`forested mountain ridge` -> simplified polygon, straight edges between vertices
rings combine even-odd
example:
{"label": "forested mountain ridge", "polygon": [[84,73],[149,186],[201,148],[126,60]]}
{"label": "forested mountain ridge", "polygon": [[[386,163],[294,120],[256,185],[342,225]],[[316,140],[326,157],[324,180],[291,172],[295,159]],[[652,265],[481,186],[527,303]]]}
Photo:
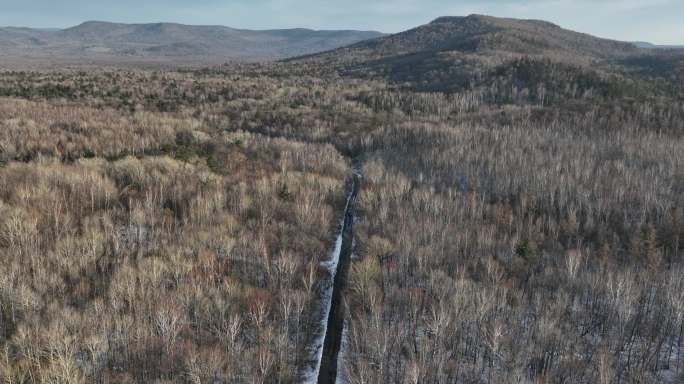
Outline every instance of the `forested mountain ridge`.
{"label": "forested mountain ridge", "polygon": [[358,43],[352,46],[350,50],[365,51],[370,52],[371,57],[382,57],[430,51],[457,51],[466,53],[499,51],[514,54],[573,54],[585,58],[603,58],[634,53],[638,50],[634,44],[598,38],[589,35],[567,30],[546,21],[510,19],[479,15],[471,15],[464,17],[440,17],[425,25],[397,34],[386,37]]}
{"label": "forested mountain ridge", "polygon": [[[654,77],[665,78],[675,74],[684,66],[678,59],[679,50],[656,50],[640,48],[633,43],[605,39],[565,29],[546,21],[510,19],[479,15],[472,15],[464,17],[440,17],[429,23],[400,33],[360,42],[350,46],[291,60],[316,62],[328,66],[335,66],[348,75],[366,78],[383,78],[401,86],[409,86],[418,90],[451,92],[469,89],[493,89],[498,94],[500,87],[526,89],[536,98],[537,88],[541,86],[548,90],[564,90],[563,99],[586,95],[606,97],[622,96],[637,97],[662,93],[670,87],[655,89],[652,85]],[[661,71],[663,66],[674,67],[674,71]],[[676,84],[671,77],[668,82]]]}

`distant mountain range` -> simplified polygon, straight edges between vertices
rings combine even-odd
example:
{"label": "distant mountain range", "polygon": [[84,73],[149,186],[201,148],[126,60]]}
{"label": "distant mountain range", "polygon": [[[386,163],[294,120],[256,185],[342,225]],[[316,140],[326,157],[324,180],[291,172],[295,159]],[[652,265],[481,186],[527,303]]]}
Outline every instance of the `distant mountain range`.
{"label": "distant mountain range", "polygon": [[171,61],[175,59],[210,63],[238,59],[254,60],[277,59],[324,51],[382,36],[380,32],[368,31],[338,30],[322,31],[303,29],[264,30],[260,31],[237,29],[221,26],[195,26],[170,23],[140,24],[126,24],[91,21],[64,30],[54,30],[8,27],[0,28],[0,56],[55,59],[66,58],[133,60],[162,60]]}
{"label": "distant mountain range", "polygon": [[642,42],[629,43],[605,39],[564,29],[546,21],[502,18],[480,15],[461,17],[441,17],[427,24],[393,35],[370,31],[338,30],[321,31],[306,29],[248,30],[217,26],[195,26],[171,23],[127,24],[92,21],[67,29],[37,29],[10,27],[0,28],[0,68],[10,63],[20,67],[25,63],[47,63],[48,67],[66,64],[99,66],[108,64],[133,63],[162,63],[169,66],[188,64],[197,65],[212,65],[234,60],[313,60],[331,63],[354,63],[355,70],[370,73],[380,73],[401,81],[423,79],[427,73],[454,78],[521,57],[534,57],[581,65],[632,58],[636,56],[668,52],[669,64],[678,60],[677,46],[659,46]]}
{"label": "distant mountain range", "polygon": [[658,45],[647,42],[634,42],[635,45],[641,48],[650,49],[683,49],[684,45]]}

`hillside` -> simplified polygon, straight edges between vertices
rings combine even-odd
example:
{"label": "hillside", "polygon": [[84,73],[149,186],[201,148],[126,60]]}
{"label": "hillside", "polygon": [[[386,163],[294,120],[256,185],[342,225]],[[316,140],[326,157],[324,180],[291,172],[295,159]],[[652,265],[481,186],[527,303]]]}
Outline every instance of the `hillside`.
{"label": "hillside", "polygon": [[[338,384],[349,383],[524,383],[547,384],[684,383],[684,50],[645,50],[564,30],[546,22],[470,17],[441,19],[408,32],[297,60],[225,63],[207,68],[179,67],[189,59],[202,64],[208,49],[274,41],[305,41],[312,31],[294,30],[255,34],[218,27],[191,27],[168,24],[133,25],[89,23],[63,32],[6,28],[0,61],[40,52],[73,52],[73,60],[89,63],[73,68],[56,65],[46,70],[0,70],[0,383],[178,383]],[[163,62],[178,69],[119,67],[115,60]]]}
{"label": "hillside", "polygon": [[583,58],[603,58],[615,55],[634,53],[637,49],[633,44],[607,40],[564,29],[546,21],[509,19],[478,15],[471,15],[466,17],[441,17],[427,24],[408,31],[372,41],[359,43],[353,46],[352,50],[365,51],[374,57],[394,56],[429,51],[455,51],[467,53],[504,52],[512,54],[577,55]]}
{"label": "hillside", "polygon": [[[528,93],[533,99],[538,96],[534,89],[541,86],[545,89],[573,89],[572,95],[597,94],[604,96],[635,96],[629,93],[649,91],[651,77],[642,75],[655,73],[644,65],[660,67],[678,65],[672,58],[677,50],[657,50],[641,48],[634,43],[609,40],[565,29],[546,21],[510,19],[479,15],[472,15],[464,17],[441,17],[425,25],[400,33],[360,42],[350,46],[298,59],[304,61],[317,62],[326,67],[335,66],[348,75],[387,79],[396,84],[426,91],[457,91],[467,89],[497,89],[502,86],[507,88],[530,89]],[[655,71],[662,77],[663,71]],[[634,82],[645,82],[636,86]],[[502,94],[496,91],[498,97]]]}
{"label": "hillside", "polygon": [[586,61],[633,54],[640,51],[635,44],[604,39],[581,33],[567,30],[547,21],[510,19],[479,15],[471,15],[464,17],[440,17],[425,25],[396,34],[357,43],[353,45],[320,55],[322,57],[330,57],[347,56],[366,59],[375,59],[431,53],[443,53],[452,52],[464,54],[537,55],[564,57],[577,61]]}
{"label": "hillside", "polygon": [[305,29],[266,30],[260,31],[237,29],[221,26],[194,26],[170,23],[140,24],[123,24],[92,21],[67,29],[50,31],[26,28],[0,28],[0,42],[5,58],[37,58],[73,60],[88,59],[113,60],[155,60],[166,61],[172,59],[210,64],[235,59],[257,60],[282,58],[324,51],[380,36],[379,32],[346,30],[336,31],[320,31]]}

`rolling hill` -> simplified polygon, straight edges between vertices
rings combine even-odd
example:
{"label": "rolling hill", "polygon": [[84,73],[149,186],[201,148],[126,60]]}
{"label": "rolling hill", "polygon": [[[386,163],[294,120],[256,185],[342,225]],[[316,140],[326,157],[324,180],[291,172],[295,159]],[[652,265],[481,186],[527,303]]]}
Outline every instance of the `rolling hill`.
{"label": "rolling hill", "polygon": [[623,92],[625,86],[634,88],[633,84],[622,84],[621,80],[626,73],[648,73],[644,65],[673,66],[672,51],[648,49],[642,48],[633,43],[605,39],[565,29],[547,21],[503,18],[479,15],[461,17],[440,17],[429,23],[400,33],[359,42],[350,46],[291,60],[317,62],[328,67],[335,66],[347,74],[365,77],[380,77],[401,85],[407,85],[421,90],[440,91],[461,90],[465,88],[501,86],[524,88],[535,88],[541,85],[555,89],[579,84],[579,90],[591,90],[597,84],[601,84],[603,93]]}
{"label": "rolling hill", "polygon": [[380,36],[380,32],[343,30],[337,31],[320,31],[305,29],[264,30],[258,31],[231,28],[222,26],[196,26],[168,23],[142,24],[126,24],[91,21],[64,30],[44,30],[25,28],[0,28],[0,47],[5,58],[84,60],[149,60],[169,61],[176,60],[209,64],[229,60],[253,60],[276,59],[324,51]]}
{"label": "rolling hill", "polygon": [[635,44],[605,39],[565,29],[546,21],[502,18],[480,15],[472,15],[463,17],[440,17],[429,23],[407,31],[357,43],[350,46],[321,54],[328,57],[347,56],[369,60],[418,54],[456,52],[463,54],[494,55],[533,55],[558,56],[577,61],[588,61],[637,53],[639,49]]}

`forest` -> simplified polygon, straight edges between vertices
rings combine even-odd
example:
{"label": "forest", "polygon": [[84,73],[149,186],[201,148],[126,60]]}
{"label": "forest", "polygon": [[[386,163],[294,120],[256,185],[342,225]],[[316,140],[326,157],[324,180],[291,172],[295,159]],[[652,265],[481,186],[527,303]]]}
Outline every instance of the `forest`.
{"label": "forest", "polygon": [[351,177],[359,178],[353,229],[349,270],[341,294],[344,311],[343,355],[336,364],[338,383],[674,383],[684,380],[684,107],[678,83],[624,72],[611,75],[581,66],[531,58],[516,58],[506,64],[496,63],[471,78],[436,72],[424,84],[313,60],[227,65],[203,69],[167,70],[117,69],[113,70],[0,71],[0,378],[7,383],[298,383],[316,362],[311,346],[320,330],[330,259],[345,211]]}

